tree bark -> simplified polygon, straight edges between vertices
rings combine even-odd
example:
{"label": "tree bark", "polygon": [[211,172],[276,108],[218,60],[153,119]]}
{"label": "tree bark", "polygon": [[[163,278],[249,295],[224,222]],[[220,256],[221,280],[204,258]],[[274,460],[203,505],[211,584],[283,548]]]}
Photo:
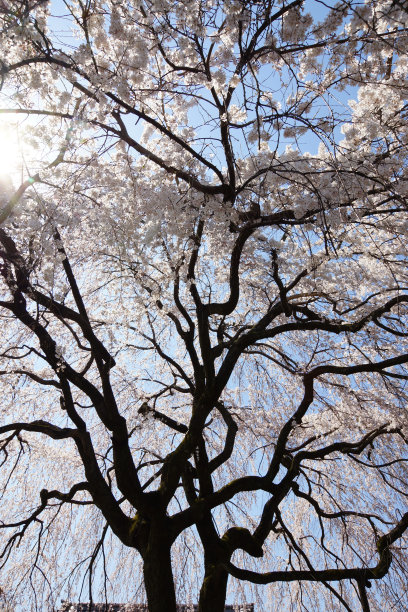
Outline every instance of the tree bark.
{"label": "tree bark", "polygon": [[200,592],[199,605],[198,612],[224,612],[225,606],[228,578],[228,572],[219,565],[211,565],[206,567],[205,576]]}
{"label": "tree bark", "polygon": [[144,562],[143,566],[144,580],[148,603],[149,612],[176,612],[176,601],[170,553],[171,546],[167,540],[165,532],[158,527],[155,529],[150,529],[148,543],[143,555]]}

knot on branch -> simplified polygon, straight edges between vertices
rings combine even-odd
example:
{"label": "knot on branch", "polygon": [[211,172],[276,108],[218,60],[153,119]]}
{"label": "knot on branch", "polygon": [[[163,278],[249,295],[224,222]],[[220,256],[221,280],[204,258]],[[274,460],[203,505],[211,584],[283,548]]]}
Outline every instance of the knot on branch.
{"label": "knot on branch", "polygon": [[247,528],[243,528],[234,527],[227,530],[227,531],[222,538],[222,540],[227,547],[231,555],[236,549],[241,549],[243,550],[252,556],[258,558],[263,556],[263,551],[262,547]]}

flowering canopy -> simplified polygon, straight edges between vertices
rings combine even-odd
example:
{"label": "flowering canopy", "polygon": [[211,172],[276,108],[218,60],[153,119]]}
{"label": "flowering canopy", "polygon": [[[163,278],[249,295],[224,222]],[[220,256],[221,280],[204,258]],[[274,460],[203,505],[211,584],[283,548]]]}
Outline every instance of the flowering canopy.
{"label": "flowering canopy", "polygon": [[147,601],[151,612],[175,611],[177,602],[199,601],[200,611],[223,611],[228,587],[230,600],[255,601],[258,610],[405,610],[407,502],[407,279],[408,9],[399,0],[223,0],[11,0],[1,3],[1,118],[14,123],[22,158],[15,172],[1,178],[0,206],[1,307],[1,565],[11,601],[25,609],[54,609],[57,599],[91,599],[98,591],[109,601]]}

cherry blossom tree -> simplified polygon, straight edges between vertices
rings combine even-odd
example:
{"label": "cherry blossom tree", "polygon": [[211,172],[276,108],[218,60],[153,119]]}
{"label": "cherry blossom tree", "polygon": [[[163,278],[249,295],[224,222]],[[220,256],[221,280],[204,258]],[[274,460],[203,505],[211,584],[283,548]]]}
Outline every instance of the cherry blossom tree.
{"label": "cherry blossom tree", "polygon": [[[1,322],[1,464],[0,561],[3,586],[16,609],[57,610],[59,600],[147,601],[150,612],[172,612],[178,602],[199,602],[200,612],[220,612],[227,601],[255,601],[258,610],[408,610],[405,591],[408,575],[406,552],[408,523],[407,334],[408,277],[407,273],[408,9],[399,0],[51,0],[0,1],[1,122],[14,127],[21,158],[14,171],[2,176],[0,198]],[[5,158],[12,149],[3,143]]]}

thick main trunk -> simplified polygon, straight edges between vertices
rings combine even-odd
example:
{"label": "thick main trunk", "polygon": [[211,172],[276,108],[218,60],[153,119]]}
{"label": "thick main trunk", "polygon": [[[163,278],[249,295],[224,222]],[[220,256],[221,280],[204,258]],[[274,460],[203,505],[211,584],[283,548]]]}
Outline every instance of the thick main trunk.
{"label": "thick main trunk", "polygon": [[174,585],[171,562],[170,545],[165,540],[165,536],[160,532],[154,535],[151,531],[148,544],[143,556],[144,562],[143,568],[145,589],[147,596],[149,612],[176,612],[176,602]]}
{"label": "thick main trunk", "polygon": [[199,605],[198,612],[224,612],[228,579],[228,573],[220,566],[211,565],[206,568],[204,581],[200,591]]}

